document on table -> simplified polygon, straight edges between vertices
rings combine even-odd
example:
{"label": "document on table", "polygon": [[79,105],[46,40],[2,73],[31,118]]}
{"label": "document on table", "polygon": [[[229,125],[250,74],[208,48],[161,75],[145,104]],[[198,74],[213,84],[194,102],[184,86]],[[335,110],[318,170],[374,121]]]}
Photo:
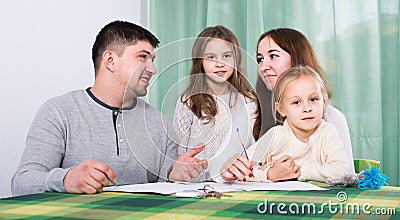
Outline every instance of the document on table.
{"label": "document on table", "polygon": [[288,181],[271,183],[249,182],[242,182],[236,181],[231,183],[223,183],[209,182],[193,183],[181,182],[175,183],[163,182],[140,184],[115,186],[105,187],[102,191],[127,192],[150,193],[155,193],[159,194],[168,195],[173,194],[178,192],[194,190],[202,190],[206,184],[207,185],[211,186],[217,191],[223,193],[227,192],[244,191],[264,190],[267,191],[271,190],[294,191],[326,190],[329,189],[322,188],[309,183],[302,182],[298,181]]}

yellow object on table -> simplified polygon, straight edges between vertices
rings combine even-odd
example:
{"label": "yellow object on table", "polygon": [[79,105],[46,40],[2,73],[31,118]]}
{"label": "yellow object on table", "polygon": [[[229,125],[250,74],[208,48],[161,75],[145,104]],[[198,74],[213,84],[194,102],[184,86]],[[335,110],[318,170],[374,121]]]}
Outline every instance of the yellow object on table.
{"label": "yellow object on table", "polygon": [[379,171],[380,169],[380,161],[369,159],[354,159],[354,162],[355,172],[358,173],[364,170],[364,168],[369,169],[369,171],[372,167],[376,167]]}

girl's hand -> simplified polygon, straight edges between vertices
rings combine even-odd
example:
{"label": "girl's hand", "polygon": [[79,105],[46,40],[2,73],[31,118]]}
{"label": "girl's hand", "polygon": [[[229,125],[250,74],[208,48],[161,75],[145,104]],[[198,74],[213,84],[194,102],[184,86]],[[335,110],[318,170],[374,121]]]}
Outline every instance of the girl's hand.
{"label": "girl's hand", "polygon": [[297,165],[295,165],[294,161],[290,156],[286,155],[279,158],[279,159],[272,162],[271,161],[270,168],[267,174],[267,179],[273,182],[280,181],[278,180],[283,180],[296,179],[300,177],[300,167]]}

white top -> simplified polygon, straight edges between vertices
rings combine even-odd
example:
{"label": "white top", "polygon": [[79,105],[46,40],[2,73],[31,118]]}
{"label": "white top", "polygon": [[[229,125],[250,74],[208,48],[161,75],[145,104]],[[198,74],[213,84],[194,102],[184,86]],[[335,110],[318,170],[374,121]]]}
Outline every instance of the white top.
{"label": "white top", "polygon": [[255,141],[252,134],[255,120],[255,114],[257,107],[256,103],[252,102],[241,94],[237,96],[236,105],[235,102],[235,94],[232,95],[229,103],[230,94],[214,96],[217,100],[218,112],[213,120],[207,123],[207,117],[203,117],[199,118],[185,105],[179,99],[176,106],[173,123],[177,136],[177,140],[178,145],[177,150],[178,155],[185,153],[192,147],[199,143],[203,143],[206,145],[205,149],[196,156],[196,158],[203,159],[207,159],[209,165],[207,170],[200,175],[200,177],[192,181],[204,181],[212,179],[219,174],[219,170],[228,157],[243,152],[243,147],[237,131],[239,128],[240,135],[246,148],[252,145]]}
{"label": "white top", "polygon": [[354,166],[351,141],[349,130],[346,119],[343,113],[331,105],[327,104],[324,113],[324,119],[329,123],[333,124],[337,130],[338,133],[343,143],[343,148],[346,154],[347,158],[350,162],[352,168],[354,171]]}
{"label": "white top", "polygon": [[[352,168],[351,164],[347,158],[346,153],[343,149],[343,143],[336,129],[333,125],[322,120],[314,133],[310,137],[307,144],[297,139],[287,122],[285,121],[283,126],[276,126],[272,128],[264,135],[252,146],[248,150],[251,160],[259,162],[262,161],[276,160],[284,155],[288,155],[294,159],[296,165],[299,165],[301,174],[298,180],[312,180],[325,182],[327,178],[339,178],[347,174],[354,173],[354,169]],[[253,171],[254,177],[249,179],[249,181],[267,181],[267,174],[269,167],[263,170],[256,166]]]}

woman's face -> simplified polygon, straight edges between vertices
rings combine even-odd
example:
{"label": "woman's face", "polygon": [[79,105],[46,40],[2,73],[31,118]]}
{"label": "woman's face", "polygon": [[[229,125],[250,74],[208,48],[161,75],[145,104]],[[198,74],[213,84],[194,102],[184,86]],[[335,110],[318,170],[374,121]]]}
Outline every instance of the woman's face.
{"label": "woman's face", "polygon": [[268,36],[261,40],[257,48],[257,53],[258,71],[259,75],[269,90],[273,89],[278,78],[283,72],[291,68],[291,58],[290,54],[285,51],[275,43],[273,39]]}

